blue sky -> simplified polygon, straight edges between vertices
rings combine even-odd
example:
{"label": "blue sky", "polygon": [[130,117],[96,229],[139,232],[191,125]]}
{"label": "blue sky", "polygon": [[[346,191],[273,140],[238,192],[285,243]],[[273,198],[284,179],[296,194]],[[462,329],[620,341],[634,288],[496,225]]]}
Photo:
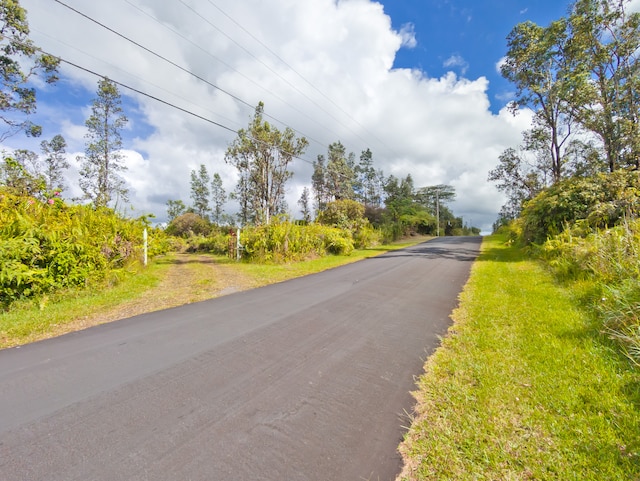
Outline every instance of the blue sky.
{"label": "blue sky", "polygon": [[[469,78],[484,76],[490,80],[489,97],[494,111],[500,110],[513,87],[496,72],[496,62],[506,54],[506,38],[514,26],[521,22],[532,21],[543,26],[565,15],[571,2],[560,0],[383,0],[383,4],[386,13],[391,17],[394,28],[399,30],[406,24],[413,24],[417,46],[411,49],[400,49],[394,63],[395,67],[419,68],[431,76],[440,76],[451,69]],[[461,65],[446,61],[460,58]]]}
{"label": "blue sky", "polygon": [[[368,0],[269,0],[192,0],[159,2],[155,0],[63,1],[72,7],[182,67],[178,69],[51,0],[21,0],[27,10],[33,40],[47,51],[236,130],[246,126],[258,101],[265,101],[266,112],[278,127],[290,126],[312,141],[303,159],[295,161],[286,199],[294,216],[301,190],[310,183],[312,161],[337,139],[357,155],[366,148],[372,149],[375,165],[387,175],[412,176],[417,187],[444,183],[453,185],[458,196],[451,208],[467,222],[488,231],[505,198],[485,179],[504,149],[517,146],[531,118],[526,111],[515,117],[503,109],[514,91],[498,74],[495,66],[506,53],[506,36],[517,23],[529,20],[544,25],[564,15],[570,2],[546,0],[383,0],[382,4]],[[131,190],[131,213],[154,213],[160,222],[165,216],[167,199],[180,199],[189,204],[189,173],[203,164],[221,175],[226,191],[232,192],[238,175],[224,160],[224,153],[235,134],[121,88],[129,125],[123,136],[128,169],[124,177]],[[67,139],[72,168],[68,198],[78,194],[76,156],[84,151],[84,124],[97,83],[97,76],[63,65],[61,83],[41,88],[37,120],[45,126],[44,139],[60,133]],[[29,147],[37,151],[37,142],[14,137],[5,144],[5,148]]]}

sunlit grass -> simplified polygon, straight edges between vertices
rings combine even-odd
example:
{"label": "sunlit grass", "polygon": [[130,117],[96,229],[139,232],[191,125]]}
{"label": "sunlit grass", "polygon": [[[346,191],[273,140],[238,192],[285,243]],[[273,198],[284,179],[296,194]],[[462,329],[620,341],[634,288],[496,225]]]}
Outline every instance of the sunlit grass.
{"label": "sunlit grass", "polygon": [[45,296],[37,300],[15,303],[8,312],[0,313],[0,349],[33,341],[47,336],[47,334],[56,331],[65,331],[65,326],[109,309],[136,298],[156,286],[169,267],[168,264],[157,263],[135,273],[129,272],[114,273],[106,283],[93,289],[63,291],[51,296]]}
{"label": "sunlit grass", "polygon": [[610,348],[590,313],[582,309],[571,291],[557,285],[549,273],[537,263],[527,259],[515,248],[505,246],[499,237],[484,239],[483,252],[461,297],[461,304],[454,314],[454,325],[442,345],[426,363],[426,372],[418,382],[416,419],[402,447],[407,462],[401,480],[640,480],[640,378],[625,359]]}

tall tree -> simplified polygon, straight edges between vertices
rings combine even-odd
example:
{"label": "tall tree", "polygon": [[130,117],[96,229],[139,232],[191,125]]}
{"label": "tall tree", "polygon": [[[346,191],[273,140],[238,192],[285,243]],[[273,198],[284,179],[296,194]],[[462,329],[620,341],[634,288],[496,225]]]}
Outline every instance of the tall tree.
{"label": "tall tree", "polygon": [[522,155],[513,148],[508,148],[499,156],[499,163],[497,167],[489,172],[488,180],[497,183],[497,188],[506,194],[507,198],[507,202],[503,207],[500,215],[503,221],[508,221],[518,217],[522,208],[524,202],[531,199],[540,192],[545,185],[542,174],[537,163],[530,164],[526,162]]}
{"label": "tall tree", "polygon": [[565,18],[551,23],[548,27],[541,27],[532,22],[519,23],[508,36],[508,49],[505,61],[501,67],[501,74],[516,86],[517,98],[512,105],[514,112],[521,106],[531,107],[535,112],[534,127],[530,135],[539,139],[544,137],[554,183],[563,177],[563,166],[566,161],[565,150],[571,136],[576,109],[571,101],[572,84],[566,57],[566,52],[569,41],[568,24]]}
{"label": "tall tree", "polygon": [[[258,224],[269,223],[271,216],[279,213],[283,210],[286,182],[294,175],[288,168],[293,159],[302,155],[309,143],[304,137],[296,138],[295,133],[292,129],[287,128],[282,132],[263,119],[264,105],[261,101],[255,109],[254,116],[247,129],[240,129],[237,137],[227,150],[225,160],[233,165],[238,169],[243,187],[242,193],[248,197],[243,201],[252,208],[252,220]],[[242,205],[243,200],[239,199]]]}
{"label": "tall tree", "polygon": [[193,202],[193,209],[196,214],[205,219],[209,219],[209,214],[211,210],[209,199],[210,195],[210,187],[211,179],[205,165],[201,164],[198,171],[192,169],[191,174],[190,187],[191,191],[190,195]]}
{"label": "tall tree", "polygon": [[303,218],[303,220],[307,223],[311,221],[311,204],[310,193],[309,188],[305,186],[303,190],[300,198],[298,201],[298,205],[300,206]]}
{"label": "tall tree", "polygon": [[328,190],[328,194],[331,200],[354,200],[354,187],[356,176],[354,170],[354,158],[353,154],[347,155],[346,149],[342,143],[340,141],[329,144],[328,153],[328,158],[326,170],[326,182]]}
{"label": "tall tree", "polygon": [[28,116],[36,111],[36,91],[29,83],[34,75],[42,75],[47,83],[55,82],[59,60],[49,55],[40,53],[37,48],[29,38],[29,30],[26,11],[21,7],[18,0],[0,0],[0,120],[6,125],[6,130],[0,134],[0,143],[8,137],[22,131],[29,136],[40,136],[42,128],[28,120]]}
{"label": "tall tree", "polygon": [[403,214],[412,213],[412,208],[414,204],[415,189],[413,179],[409,173],[404,179],[399,179],[392,175],[389,176],[385,184],[384,188],[386,196],[385,203],[386,208],[393,221],[398,221]]}
{"label": "tall tree", "polygon": [[56,135],[49,141],[45,140],[41,142],[41,151],[44,156],[44,167],[43,172],[46,183],[46,188],[49,193],[56,191],[62,191],[66,188],[64,178],[64,171],[70,167],[69,163],[66,157],[66,149],[67,145],[66,141],[62,135]]}
{"label": "tall tree", "polygon": [[219,225],[222,221],[224,217],[224,204],[226,203],[227,197],[220,174],[216,172],[213,176],[211,184],[211,197],[213,204],[213,208],[212,219],[214,223]]}
{"label": "tall tree", "polygon": [[376,207],[380,205],[381,201],[381,190],[379,180],[379,176],[373,165],[373,154],[369,148],[361,152],[360,158],[355,170],[358,177],[357,188],[357,198],[367,207]]}
{"label": "tall tree", "polygon": [[443,184],[424,187],[418,189],[415,195],[417,202],[428,209],[432,213],[434,213],[443,206],[453,201],[456,196],[455,190],[452,186]]}
{"label": "tall tree", "polygon": [[107,78],[103,78],[98,82],[97,97],[92,104],[91,114],[85,124],[88,130],[86,136],[87,142],[84,155],[77,158],[81,165],[79,183],[85,198],[91,200],[96,207],[107,206],[114,200],[128,201],[128,191],[123,180],[118,173],[127,169],[124,163],[124,156],[121,151],[122,146],[121,131],[128,121],[122,110],[120,94],[115,83]]}
{"label": "tall tree", "polygon": [[324,155],[318,155],[317,160],[313,162],[312,187],[314,193],[316,210],[319,215],[326,207],[327,203],[331,200],[329,197],[329,191],[327,181],[326,161]]}
{"label": "tall tree", "polygon": [[640,13],[626,13],[627,0],[577,0],[574,5],[569,20],[572,36],[571,48],[567,50],[567,56],[573,71],[573,85],[579,121],[588,129],[601,138],[610,172],[625,166],[640,167],[640,124],[639,120],[640,94],[640,79],[638,61],[638,46],[640,42]]}

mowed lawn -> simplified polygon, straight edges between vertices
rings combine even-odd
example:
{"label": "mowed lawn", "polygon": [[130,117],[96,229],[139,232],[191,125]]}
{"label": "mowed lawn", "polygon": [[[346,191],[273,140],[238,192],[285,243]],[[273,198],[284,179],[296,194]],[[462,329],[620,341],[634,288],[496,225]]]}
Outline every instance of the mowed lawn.
{"label": "mowed lawn", "polygon": [[413,423],[401,448],[406,464],[399,480],[623,480],[640,481],[640,369],[633,367],[600,332],[596,318],[571,289],[557,284],[551,274],[535,261],[527,259],[519,249],[507,245],[501,237],[493,236],[484,239],[482,253],[462,294],[460,307],[454,313],[454,324],[441,346],[425,364],[425,374],[418,380],[417,405]]}

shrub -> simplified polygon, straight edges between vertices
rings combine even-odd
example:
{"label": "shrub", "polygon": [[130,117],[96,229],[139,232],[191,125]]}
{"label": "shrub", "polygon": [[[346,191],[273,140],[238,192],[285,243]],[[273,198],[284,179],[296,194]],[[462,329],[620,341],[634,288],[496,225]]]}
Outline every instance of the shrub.
{"label": "shrub", "polygon": [[261,262],[287,262],[322,256],[328,253],[335,254],[350,254],[353,249],[353,241],[349,231],[339,229],[318,224],[301,225],[277,219],[267,225],[245,228],[241,234],[241,242],[244,248],[243,259]]}
{"label": "shrub", "polygon": [[640,254],[640,220],[631,220],[611,228],[590,232],[585,227],[585,222],[580,223],[549,240],[536,249],[555,271],[558,277],[565,280],[579,280],[586,281],[590,287],[595,308],[603,324],[603,332],[620,343],[625,354],[640,367],[640,265],[638,261]]}
{"label": "shrub", "polygon": [[208,236],[212,231],[212,225],[208,220],[194,213],[189,212],[181,215],[172,220],[166,229],[166,233],[169,235],[186,238],[199,235]]}
{"label": "shrub", "polygon": [[519,221],[522,231],[522,239],[525,244],[535,243],[540,244],[565,230],[567,226],[572,226],[579,222],[588,229],[612,227],[626,217],[629,217],[640,211],[640,173],[636,171],[629,172],[621,170],[610,174],[601,174],[588,178],[573,178],[562,181],[547,189],[531,200],[524,207]]}
{"label": "shrub", "polygon": [[[53,199],[43,202],[31,197],[14,195],[0,190],[0,308],[6,308],[17,299],[27,299],[61,288],[85,286],[92,281],[104,279],[107,272],[139,262],[142,257],[142,234],[145,224],[142,220],[132,220],[123,218],[110,209],[96,209],[82,205],[67,205],[59,199]],[[162,241],[163,233],[151,228],[149,255],[161,253],[167,244]]]}

